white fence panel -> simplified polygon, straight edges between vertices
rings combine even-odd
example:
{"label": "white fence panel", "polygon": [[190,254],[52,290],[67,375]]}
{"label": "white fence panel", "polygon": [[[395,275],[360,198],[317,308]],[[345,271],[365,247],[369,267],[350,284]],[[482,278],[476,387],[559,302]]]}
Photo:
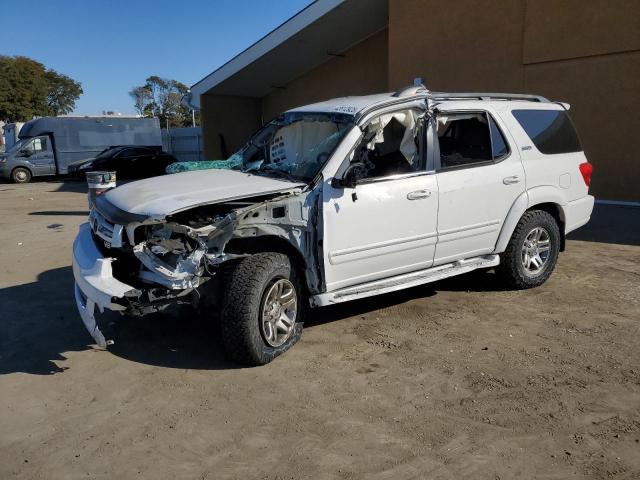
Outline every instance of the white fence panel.
{"label": "white fence panel", "polygon": [[200,127],[190,127],[188,128],[175,128],[162,131],[163,149],[172,154],[180,161],[199,161],[204,159],[202,137],[202,131]]}

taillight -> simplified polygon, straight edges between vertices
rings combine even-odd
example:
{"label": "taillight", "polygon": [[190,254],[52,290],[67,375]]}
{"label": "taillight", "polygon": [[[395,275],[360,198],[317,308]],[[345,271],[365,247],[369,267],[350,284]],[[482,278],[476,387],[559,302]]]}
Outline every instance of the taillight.
{"label": "taillight", "polygon": [[590,185],[593,168],[592,164],[588,163],[590,162],[586,162],[579,165],[579,169],[584,181],[586,186],[589,187]]}

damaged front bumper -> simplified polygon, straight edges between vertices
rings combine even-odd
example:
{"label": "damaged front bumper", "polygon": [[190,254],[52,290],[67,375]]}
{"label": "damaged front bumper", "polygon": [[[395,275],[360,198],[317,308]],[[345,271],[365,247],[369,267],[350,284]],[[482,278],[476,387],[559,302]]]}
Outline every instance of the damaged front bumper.
{"label": "damaged front bumper", "polygon": [[96,306],[101,313],[106,309],[120,312],[127,310],[125,306],[115,303],[114,299],[140,296],[141,292],[133,287],[114,278],[111,264],[114,258],[104,258],[94,241],[89,224],[85,223],[80,226],[80,230],[73,244],[73,270],[75,281],[75,299],[78,310],[84,324],[91,335],[99,346],[106,347],[107,341],[97,325],[95,314]]}

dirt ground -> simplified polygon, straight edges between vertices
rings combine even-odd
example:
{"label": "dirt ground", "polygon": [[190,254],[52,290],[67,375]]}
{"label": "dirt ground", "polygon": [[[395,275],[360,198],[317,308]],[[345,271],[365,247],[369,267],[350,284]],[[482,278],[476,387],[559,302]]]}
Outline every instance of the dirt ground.
{"label": "dirt ground", "polygon": [[87,212],[83,183],[37,182],[27,185],[0,185],[0,478],[141,478],[256,479],[555,478],[640,478],[640,209],[598,206],[592,224],[569,241],[550,280],[540,288],[521,292],[501,290],[492,273],[476,273],[398,293],[316,311],[306,327],[300,344],[268,366],[246,370],[224,361],[212,327],[188,312],[133,319],[114,317],[114,345],[108,352],[95,349],[76,312],[72,294],[71,243]]}

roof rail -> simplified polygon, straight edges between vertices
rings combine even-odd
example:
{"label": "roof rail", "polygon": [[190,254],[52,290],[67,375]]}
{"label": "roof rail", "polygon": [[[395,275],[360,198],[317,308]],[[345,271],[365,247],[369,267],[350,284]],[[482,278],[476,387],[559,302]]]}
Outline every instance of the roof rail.
{"label": "roof rail", "polygon": [[431,96],[433,100],[467,100],[471,99],[484,100],[519,100],[534,101],[544,103],[551,102],[546,98],[540,95],[524,94],[500,93],[472,92],[432,92]]}

